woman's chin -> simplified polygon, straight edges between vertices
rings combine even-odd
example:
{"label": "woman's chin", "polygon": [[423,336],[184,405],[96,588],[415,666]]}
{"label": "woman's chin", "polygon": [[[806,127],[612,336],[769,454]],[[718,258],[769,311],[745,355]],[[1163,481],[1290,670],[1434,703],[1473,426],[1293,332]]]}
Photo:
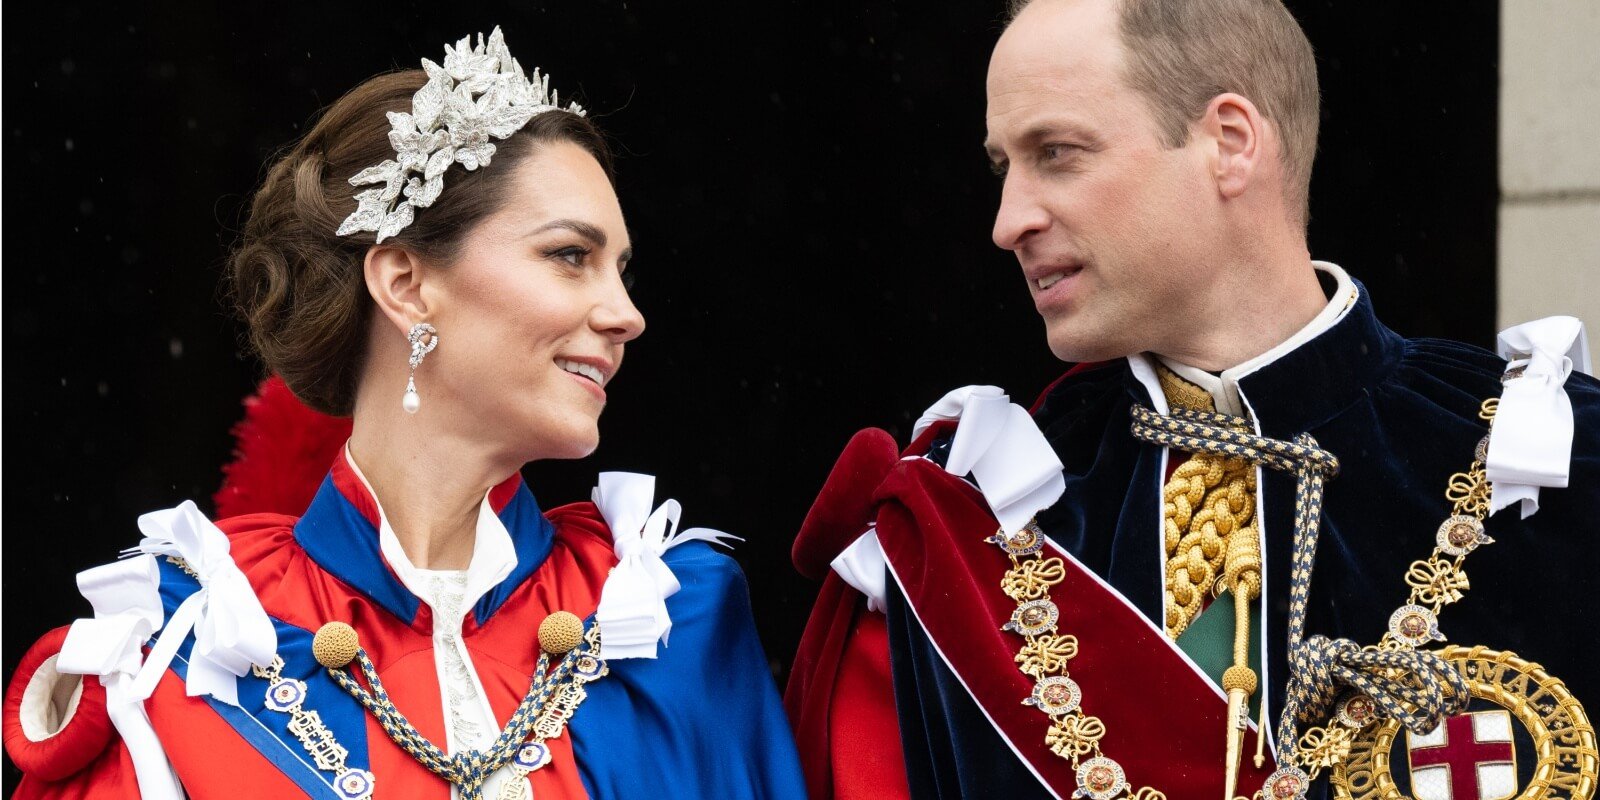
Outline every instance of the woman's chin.
{"label": "woman's chin", "polygon": [[592,454],[598,448],[600,439],[597,427],[591,427],[586,430],[569,431],[563,436],[547,438],[540,442],[540,450],[546,454],[544,458],[563,460],[582,459]]}
{"label": "woman's chin", "polygon": [[521,424],[510,426],[503,425],[485,433],[506,443],[515,442],[526,457],[523,461],[580,459],[590,455],[598,448],[600,440],[599,412],[585,409],[567,409],[562,413],[550,413],[553,409],[545,407],[521,419]]}

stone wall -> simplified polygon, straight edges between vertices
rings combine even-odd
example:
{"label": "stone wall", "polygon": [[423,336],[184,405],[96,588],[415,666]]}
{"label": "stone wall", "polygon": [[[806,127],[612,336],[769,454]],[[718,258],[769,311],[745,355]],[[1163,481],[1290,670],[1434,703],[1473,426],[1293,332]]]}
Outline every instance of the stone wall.
{"label": "stone wall", "polygon": [[1591,347],[1600,343],[1600,3],[1595,0],[1501,0],[1501,32],[1499,148],[1500,189],[1498,273],[1498,323],[1502,327],[1553,314],[1578,315],[1589,328]]}

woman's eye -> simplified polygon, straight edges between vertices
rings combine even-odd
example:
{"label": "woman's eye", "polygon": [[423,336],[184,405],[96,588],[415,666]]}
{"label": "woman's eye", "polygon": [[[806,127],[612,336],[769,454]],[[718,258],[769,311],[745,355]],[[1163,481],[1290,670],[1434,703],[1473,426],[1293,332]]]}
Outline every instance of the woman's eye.
{"label": "woman's eye", "polygon": [[623,271],[620,276],[625,290],[631,291],[634,287],[637,277],[635,273],[631,271]]}
{"label": "woman's eye", "polygon": [[553,250],[549,255],[562,260],[574,266],[582,266],[585,258],[590,252],[587,248],[572,246]]}

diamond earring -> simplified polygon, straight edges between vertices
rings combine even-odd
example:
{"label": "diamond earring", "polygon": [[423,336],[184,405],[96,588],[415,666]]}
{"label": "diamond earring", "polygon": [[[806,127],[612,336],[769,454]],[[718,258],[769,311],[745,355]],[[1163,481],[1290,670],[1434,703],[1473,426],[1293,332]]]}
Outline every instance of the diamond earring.
{"label": "diamond earring", "polygon": [[436,329],[432,325],[425,323],[414,324],[407,335],[411,350],[409,358],[410,374],[401,407],[408,413],[415,414],[420,408],[420,398],[417,392],[414,381],[415,371],[427,354],[437,346],[439,339]]}

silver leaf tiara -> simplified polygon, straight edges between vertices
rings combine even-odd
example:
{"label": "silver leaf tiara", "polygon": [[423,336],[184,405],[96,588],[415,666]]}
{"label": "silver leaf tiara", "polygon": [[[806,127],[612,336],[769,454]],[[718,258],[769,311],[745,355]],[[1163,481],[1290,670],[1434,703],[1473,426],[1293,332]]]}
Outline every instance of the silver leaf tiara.
{"label": "silver leaf tiara", "polygon": [[565,110],[583,117],[585,110],[575,102],[562,109],[557,94],[549,90],[549,78],[536,68],[530,81],[518,63],[509,53],[498,25],[485,41],[480,32],[477,45],[471,47],[471,36],[461,38],[454,46],[446,45],[443,67],[425,58],[420,61],[429,79],[414,95],[411,113],[389,112],[389,140],[398,157],[365,169],[348,179],[353,186],[384,184],[355,194],[358,208],[342,222],[335,234],[341,236],[364,231],[375,231],[378,244],[398,233],[413,221],[415,210],[431,206],[443,190],[443,175],[452,163],[460,163],[468,172],[489,164],[496,149],[491,139],[507,139],[540,113]]}

